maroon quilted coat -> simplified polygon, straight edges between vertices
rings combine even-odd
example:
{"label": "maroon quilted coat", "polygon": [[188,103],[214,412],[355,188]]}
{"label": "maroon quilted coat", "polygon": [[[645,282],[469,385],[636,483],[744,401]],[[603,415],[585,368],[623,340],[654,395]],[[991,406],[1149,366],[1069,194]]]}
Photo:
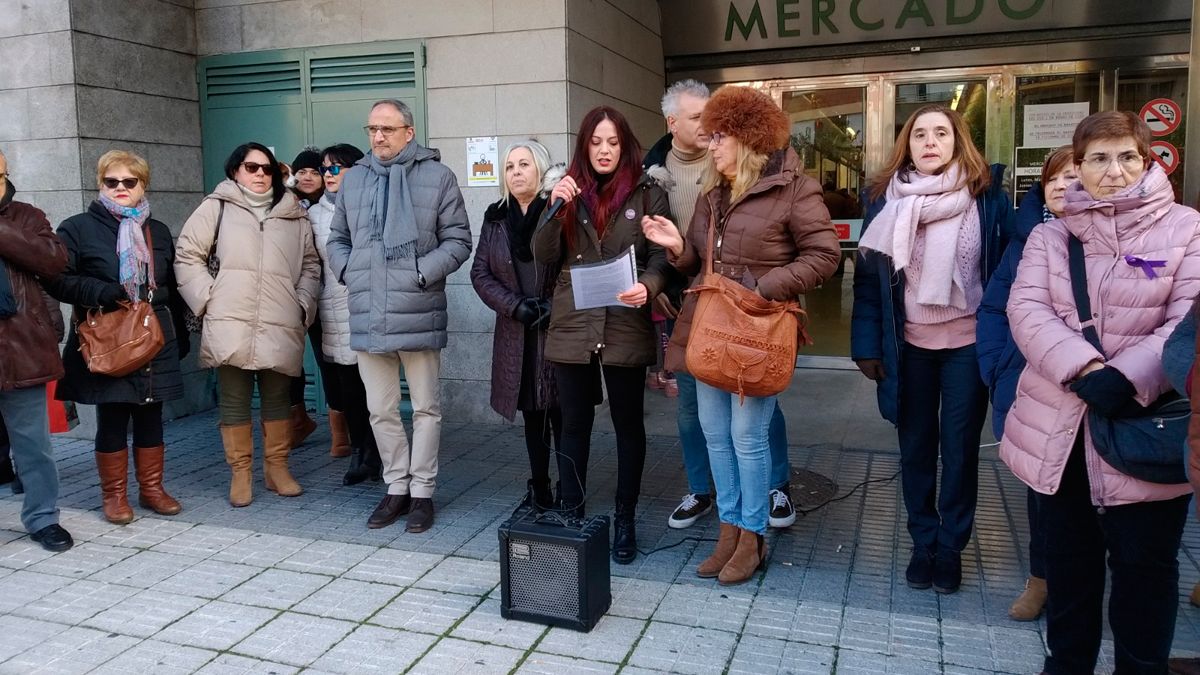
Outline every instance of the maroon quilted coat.
{"label": "maroon quilted coat", "polygon": [[66,250],[42,211],[28,204],[12,201],[13,190],[10,183],[0,201],[0,257],[4,263],[17,307],[17,314],[0,322],[0,390],[24,389],[58,379],[64,374],[53,322],[38,277],[51,278],[61,273],[67,262]]}
{"label": "maroon quilted coat", "polygon": [[[521,384],[526,332],[522,324],[511,317],[514,308],[523,299],[511,253],[507,221],[507,206],[501,201],[487,208],[471,270],[471,281],[477,293],[487,306],[496,312],[492,359],[491,404],[495,411],[511,421],[515,418]],[[543,329],[537,332],[538,367],[534,385],[534,403],[537,410],[545,410],[555,405],[557,400],[552,364],[544,358],[547,332]],[[534,260],[538,276],[542,281],[541,298],[550,298],[553,294],[557,272]],[[536,203],[544,206],[544,200],[538,199]]]}

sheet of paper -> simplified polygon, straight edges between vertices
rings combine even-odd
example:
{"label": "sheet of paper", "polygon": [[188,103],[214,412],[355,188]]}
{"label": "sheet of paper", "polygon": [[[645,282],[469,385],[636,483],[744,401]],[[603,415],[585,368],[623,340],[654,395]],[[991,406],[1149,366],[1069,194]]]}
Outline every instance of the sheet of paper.
{"label": "sheet of paper", "polygon": [[602,262],[576,265],[570,268],[575,309],[587,309],[608,306],[629,306],[617,300],[616,296],[630,289],[637,281],[634,248],[631,246],[626,253],[616,258]]}

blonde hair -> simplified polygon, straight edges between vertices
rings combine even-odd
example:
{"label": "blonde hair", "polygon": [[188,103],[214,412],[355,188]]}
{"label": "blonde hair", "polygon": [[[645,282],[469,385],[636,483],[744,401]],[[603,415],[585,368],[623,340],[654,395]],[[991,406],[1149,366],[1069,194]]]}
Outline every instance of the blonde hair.
{"label": "blonde hair", "polygon": [[[735,176],[731,185],[731,200],[735,200],[747,191],[761,176],[764,168],[769,158],[767,154],[755,152],[747,145],[739,141],[736,157]],[[706,193],[729,180],[717,170],[712,152],[710,150],[702,178],[702,193]]]}
{"label": "blonde hair", "polygon": [[103,154],[99,159],[97,165],[97,188],[102,187],[105,174],[115,166],[122,166],[128,169],[134,176],[138,178],[144,188],[148,188],[150,179],[150,169],[147,161],[139,155],[130,151],[118,150],[112,150]]}
{"label": "blonde hair", "polygon": [[[542,188],[541,183],[550,165],[549,151],[539,142],[532,139],[514,142],[506,148],[500,168],[501,175],[505,174],[505,168],[512,152],[520,147],[530,151],[537,174],[535,189],[535,196]],[[507,205],[511,196],[506,178],[501,183],[501,201]]]}

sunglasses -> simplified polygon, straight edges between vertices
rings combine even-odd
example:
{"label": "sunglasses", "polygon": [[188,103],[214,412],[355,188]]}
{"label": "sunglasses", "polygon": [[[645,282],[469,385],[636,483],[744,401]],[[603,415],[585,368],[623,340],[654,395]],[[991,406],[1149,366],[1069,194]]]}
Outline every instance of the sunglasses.
{"label": "sunglasses", "polygon": [[339,175],[344,168],[340,165],[336,165],[327,166],[321,166],[318,171],[323,175],[327,174],[335,176]]}
{"label": "sunglasses", "polygon": [[128,190],[135,188],[139,184],[140,179],[136,177],[121,179],[107,177],[102,180],[104,186],[108,189],[115,189],[119,186],[121,186]]}
{"label": "sunglasses", "polygon": [[245,161],[241,163],[242,168],[249,174],[254,174],[260,171],[265,175],[269,176],[274,173],[273,167],[269,164],[263,164]]}

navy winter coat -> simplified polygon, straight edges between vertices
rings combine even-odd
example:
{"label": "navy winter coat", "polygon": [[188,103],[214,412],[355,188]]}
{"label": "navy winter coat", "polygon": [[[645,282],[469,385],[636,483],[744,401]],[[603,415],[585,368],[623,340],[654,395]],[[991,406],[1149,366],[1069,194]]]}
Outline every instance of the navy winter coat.
{"label": "navy winter coat", "polygon": [[[899,421],[899,365],[904,349],[904,274],[895,272],[890,258],[881,254],[860,251],[856,261],[854,277],[854,300],[851,325],[851,356],[853,360],[878,359],[884,363],[885,379],[878,383],[877,395],[881,416],[896,425]],[[998,264],[1006,242],[1005,226],[1012,210],[1010,198],[1003,188],[1004,165],[996,164],[991,166],[991,182],[987,190],[976,199],[982,233],[980,276],[985,287]],[[867,204],[863,228],[864,233],[886,203],[886,199],[882,197]]]}
{"label": "navy winter coat", "polygon": [[993,407],[993,431],[996,439],[1002,438],[1005,418],[1015,398],[1017,382],[1026,364],[1026,360],[1015,344],[1009,325],[1006,311],[1010,290],[1016,275],[1026,241],[1030,234],[1043,220],[1045,202],[1041,185],[1036,181],[1023,199],[1019,208],[1010,219],[1008,230],[1009,242],[999,264],[986,288],[977,316],[977,335],[976,350],[982,379],[988,387]]}

